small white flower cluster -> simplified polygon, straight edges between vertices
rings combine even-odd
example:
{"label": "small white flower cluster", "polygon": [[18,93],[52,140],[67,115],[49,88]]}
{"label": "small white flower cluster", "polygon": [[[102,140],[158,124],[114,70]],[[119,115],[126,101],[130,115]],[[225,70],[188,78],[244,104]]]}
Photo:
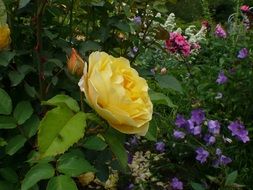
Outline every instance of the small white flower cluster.
{"label": "small white flower cluster", "polygon": [[167,19],[163,25],[161,25],[163,28],[170,32],[171,32],[176,28],[176,24],[175,19],[176,18],[174,13],[171,13],[167,18]]}
{"label": "small white flower cluster", "polygon": [[145,153],[141,151],[138,151],[134,154],[132,162],[129,166],[132,172],[132,176],[136,177],[135,178],[135,183],[145,182],[145,181],[149,180],[152,174],[151,173],[149,167],[150,169],[150,162],[151,152],[149,151],[145,152]]}
{"label": "small white flower cluster", "polygon": [[203,24],[201,28],[196,34],[196,27],[195,25],[191,25],[185,29],[185,34],[188,38],[188,41],[191,43],[197,43],[201,41],[205,40],[205,38],[207,31],[207,27],[204,25]]}

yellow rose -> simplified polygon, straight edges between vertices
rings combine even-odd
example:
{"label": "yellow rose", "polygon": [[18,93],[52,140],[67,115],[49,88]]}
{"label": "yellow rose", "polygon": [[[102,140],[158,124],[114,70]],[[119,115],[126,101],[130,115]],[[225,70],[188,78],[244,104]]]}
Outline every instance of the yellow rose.
{"label": "yellow rose", "polygon": [[145,135],[148,130],[149,122],[152,118],[153,107],[148,94],[148,86],[145,80],[139,76],[136,70],[130,67],[130,64],[128,60],[122,57],[116,58],[104,52],[94,52],[89,57],[89,69],[85,64],[84,73],[79,83],[81,90],[84,91],[86,98],[89,103],[97,112],[101,117],[108,121],[109,125],[123,133]]}
{"label": "yellow rose", "polygon": [[10,42],[10,30],[7,24],[4,26],[0,26],[0,50],[4,49],[4,48],[8,47],[8,46]]}

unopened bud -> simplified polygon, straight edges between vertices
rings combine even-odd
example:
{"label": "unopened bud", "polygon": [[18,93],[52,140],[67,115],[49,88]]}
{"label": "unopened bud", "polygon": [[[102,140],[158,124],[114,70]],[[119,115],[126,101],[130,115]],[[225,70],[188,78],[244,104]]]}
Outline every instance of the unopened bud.
{"label": "unopened bud", "polygon": [[11,39],[10,38],[10,30],[8,24],[3,25],[5,26],[0,26],[0,50],[1,50],[8,47],[10,43]]}
{"label": "unopened bud", "polygon": [[70,57],[67,62],[68,68],[68,69],[71,73],[71,74],[79,76],[82,76],[83,74],[83,70],[86,63],[84,61],[76,51],[73,47],[72,50]]}

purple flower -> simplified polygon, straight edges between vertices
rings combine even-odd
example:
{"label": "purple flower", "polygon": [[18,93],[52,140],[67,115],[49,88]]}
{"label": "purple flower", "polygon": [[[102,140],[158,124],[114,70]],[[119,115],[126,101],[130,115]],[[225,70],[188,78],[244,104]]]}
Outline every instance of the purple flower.
{"label": "purple flower", "polygon": [[246,58],[248,56],[248,52],[247,48],[242,48],[238,53],[237,58],[242,59]]}
{"label": "purple flower", "polygon": [[136,16],[134,17],[134,21],[137,25],[141,25],[142,21],[140,16]]}
{"label": "purple flower", "polygon": [[128,155],[128,164],[131,164],[133,160],[133,156],[129,151],[127,155]]}
{"label": "purple flower", "polygon": [[175,125],[179,128],[183,128],[187,127],[188,123],[187,121],[182,115],[178,114],[177,113],[176,122],[175,120]]}
{"label": "purple flower", "polygon": [[221,71],[218,76],[217,80],[215,81],[219,84],[223,84],[227,82],[228,78],[225,76],[223,71]]}
{"label": "purple flower", "polygon": [[185,133],[181,131],[175,130],[174,131],[173,135],[175,139],[184,139],[185,137]]}
{"label": "purple flower", "polygon": [[220,132],[220,125],[218,121],[216,120],[209,120],[208,123],[208,130],[211,134],[216,135],[218,135]]}
{"label": "purple flower", "polygon": [[138,47],[134,46],[132,49],[132,50],[134,53],[138,52]]}
{"label": "purple flower", "polygon": [[200,135],[201,133],[201,127],[199,126],[195,126],[192,131],[191,133],[196,136],[196,135]]}
{"label": "purple flower", "polygon": [[231,122],[229,126],[228,125],[228,129],[232,132],[232,136],[234,136],[238,139],[244,143],[248,142],[250,140],[248,136],[248,132],[245,128],[239,121],[234,121],[236,122]]}
{"label": "purple flower", "polygon": [[127,187],[126,190],[133,190],[134,188],[134,184],[130,183]]}
{"label": "purple flower", "polygon": [[197,160],[201,163],[202,163],[206,162],[208,155],[209,157],[209,152],[204,149],[201,147],[199,147],[195,152],[197,153],[196,160]]}
{"label": "purple flower", "polygon": [[221,155],[219,159],[220,166],[221,165],[226,165],[232,162],[232,159],[224,155]]}
{"label": "purple flower", "polygon": [[134,137],[130,138],[129,143],[131,145],[137,145],[138,144],[138,140],[136,136],[132,136]]}
{"label": "purple flower", "polygon": [[187,121],[187,129],[189,133],[193,133],[194,127],[195,127],[194,122],[190,119],[188,120]]}
{"label": "purple flower", "polygon": [[220,156],[222,153],[221,149],[219,148],[217,148],[216,151],[216,155]]}
{"label": "purple flower", "polygon": [[220,24],[218,24],[215,29],[215,35],[220,38],[226,38],[227,37],[227,33],[226,32],[222,27]]}
{"label": "purple flower", "polygon": [[215,143],[216,142],[216,138],[213,136],[209,134],[206,134],[204,137],[204,141],[208,144],[206,145],[211,145]]}
{"label": "purple flower", "polygon": [[183,184],[178,178],[174,177],[171,182],[171,186],[173,190],[183,190]]}
{"label": "purple flower", "polygon": [[205,119],[205,114],[203,110],[201,109],[196,109],[192,111],[191,114],[191,121],[192,121],[198,125],[200,125]]}
{"label": "purple flower", "polygon": [[162,142],[157,142],[155,145],[155,149],[160,152],[164,152],[165,150],[165,143],[161,141]]}

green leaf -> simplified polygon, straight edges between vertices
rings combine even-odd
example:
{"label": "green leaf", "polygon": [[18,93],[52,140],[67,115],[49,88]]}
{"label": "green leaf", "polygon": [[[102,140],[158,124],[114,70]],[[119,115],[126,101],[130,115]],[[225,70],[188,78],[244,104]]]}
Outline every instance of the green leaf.
{"label": "green leaf", "polygon": [[80,109],[78,104],[76,100],[71,97],[67,95],[57,95],[52,98],[46,101],[42,102],[42,105],[46,105],[59,106],[63,104],[64,104],[69,108],[75,112],[78,112]]}
{"label": "green leaf", "polygon": [[48,183],[46,190],[78,190],[76,185],[74,181],[69,177],[64,175],[59,175],[61,176],[58,176],[51,178],[49,182]]}
{"label": "green leaf", "polygon": [[4,139],[0,137],[0,147],[7,145],[7,143]]}
{"label": "green leaf", "polygon": [[26,6],[31,0],[20,0],[19,3],[19,9],[20,9]]}
{"label": "green leaf", "polygon": [[181,93],[183,93],[183,90],[181,85],[179,81],[174,77],[170,75],[159,75],[156,77],[156,81],[157,80],[160,87],[160,88],[165,89],[167,89],[177,91]]}
{"label": "green leaf", "polygon": [[103,135],[108,145],[110,146],[111,150],[114,154],[118,160],[124,172],[125,170],[126,172],[127,164],[127,153],[124,147],[124,135],[115,130],[111,128],[109,128]]}
{"label": "green leaf", "polygon": [[14,190],[14,185],[13,184],[6,181],[0,181],[0,184],[1,190]]}
{"label": "green leaf", "polygon": [[55,155],[63,153],[71,146],[84,136],[86,124],[85,119],[86,121],[85,113],[81,112],[74,114],[69,108],[65,106],[61,106],[53,109],[53,110],[47,112],[47,113],[40,123],[38,135],[38,141],[39,151],[42,157],[51,156],[55,156]]}
{"label": "green leaf", "polygon": [[24,126],[23,129],[25,136],[29,137],[30,138],[36,134],[40,121],[37,115],[34,115],[28,119],[23,125]]}
{"label": "green leaf", "polygon": [[5,90],[4,90],[0,88],[0,113],[1,114],[9,115],[11,113],[12,109],[12,102],[10,97]]}
{"label": "green leaf", "polygon": [[92,41],[87,40],[89,41],[86,41],[82,43],[81,44],[80,52],[84,55],[86,52],[91,51],[101,50],[101,46],[96,42]]}
{"label": "green leaf", "polygon": [[3,51],[1,52],[0,53],[0,65],[4,66],[4,67],[8,66],[9,62],[14,58],[15,54],[14,52],[7,51]]}
{"label": "green leaf", "polygon": [[0,116],[0,129],[11,129],[16,127],[17,126],[16,121],[13,117],[9,116]]}
{"label": "green leaf", "polygon": [[146,138],[151,141],[155,141],[156,143],[157,139],[157,125],[154,119],[149,123],[149,128],[147,134],[146,132],[145,138]]}
{"label": "green leaf", "polygon": [[12,86],[16,86],[21,83],[25,76],[24,74],[16,71],[13,71],[9,72],[8,76],[9,76]]}
{"label": "green leaf", "polygon": [[231,172],[226,178],[225,185],[225,186],[230,185],[231,185],[235,182],[238,175],[238,172],[236,171]]}
{"label": "green leaf", "polygon": [[115,25],[117,28],[124,32],[130,32],[131,30],[129,24],[125,22],[117,22]]}
{"label": "green leaf", "polygon": [[9,167],[5,167],[7,168],[0,168],[0,175],[7,181],[11,183],[17,183],[19,181],[18,176],[15,171],[11,168]]}
{"label": "green leaf", "polygon": [[9,140],[7,145],[6,148],[6,152],[8,155],[12,155],[16,153],[19,149],[23,147],[26,141],[26,138],[23,136],[21,135],[17,135],[15,136]]}
{"label": "green leaf", "polygon": [[159,1],[155,1],[153,5],[153,8],[157,11],[161,13],[165,13],[169,11],[166,9],[166,5],[165,2]]}
{"label": "green leaf", "polygon": [[205,189],[201,184],[193,182],[191,182],[191,185],[194,190],[205,190]]}
{"label": "green leaf", "polygon": [[34,87],[31,86],[27,83],[24,84],[25,90],[30,97],[34,98],[35,97],[37,93]]}
{"label": "green leaf", "polygon": [[14,111],[13,115],[19,125],[23,124],[24,122],[30,118],[33,112],[33,109],[29,101],[22,101],[18,103],[14,110]]}
{"label": "green leaf", "polygon": [[57,166],[57,170],[62,173],[66,174],[66,175],[74,177],[78,176],[83,173],[90,172],[94,172],[96,171],[94,167],[84,158],[84,155],[79,152],[71,151],[73,152],[66,153],[59,158]]}
{"label": "green leaf", "polygon": [[85,142],[83,144],[84,147],[88,149],[100,151],[104,150],[107,146],[107,145],[100,137],[96,136],[93,136],[86,138]]}
{"label": "green leaf", "polygon": [[41,180],[48,179],[54,176],[55,170],[54,172],[54,168],[50,164],[46,163],[41,163],[34,166],[29,170],[25,176],[25,177],[21,185],[21,190],[28,190],[38,182]]}
{"label": "green leaf", "polygon": [[155,104],[160,105],[165,105],[172,108],[176,107],[177,106],[173,104],[169,97],[162,93],[159,93],[157,92],[152,91],[149,93],[151,101]]}

